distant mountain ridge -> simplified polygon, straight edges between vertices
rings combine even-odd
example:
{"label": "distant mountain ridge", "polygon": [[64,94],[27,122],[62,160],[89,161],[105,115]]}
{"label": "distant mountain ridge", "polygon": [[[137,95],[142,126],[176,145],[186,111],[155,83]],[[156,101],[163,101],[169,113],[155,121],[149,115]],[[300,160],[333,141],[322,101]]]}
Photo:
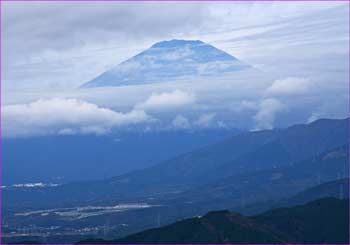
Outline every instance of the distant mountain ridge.
{"label": "distant mountain ridge", "polygon": [[319,199],[327,197],[331,197],[341,199],[349,199],[349,178],[342,178],[344,179],[339,179],[332,181],[326,182],[321,184],[305,190],[290,198],[284,201],[281,201],[279,205],[285,206],[286,205],[291,206],[304,204],[313,200]]}
{"label": "distant mountain ridge", "polygon": [[[15,225],[34,223],[39,226],[48,224],[82,227],[88,224],[93,227],[107,221],[118,228],[117,238],[150,228],[172,223],[177,220],[204,214],[212,210],[230,209],[239,211],[245,214],[256,214],[262,211],[295,203],[302,204],[315,198],[347,196],[348,192],[340,178],[348,179],[348,119],[322,119],[309,124],[292,126],[288,128],[240,133],[220,142],[178,156],[151,167],[103,180],[75,182],[51,188],[46,187],[26,189],[3,189],[3,204],[5,221]],[[76,220],[67,220],[65,216],[54,215],[42,216],[38,215],[20,216],[13,215],[23,211],[47,210],[53,208],[114,205],[118,203],[136,203],[147,203],[153,207],[142,210],[134,210],[105,215],[94,216]],[[157,222],[158,215],[162,217],[161,222]],[[311,199],[304,195],[310,195]]]}
{"label": "distant mountain ridge", "polygon": [[238,59],[223,51],[218,49],[211,45],[198,40],[175,40],[158,42],[148,49],[125,61],[98,76],[94,79],[82,85],[81,88],[87,88],[109,86],[133,85],[154,83],[167,82],[180,79],[185,80],[189,77],[206,77],[219,76],[236,72],[242,70],[252,68],[252,67],[238,60]]}
{"label": "distant mountain ridge", "polygon": [[[313,169],[319,165],[312,165],[312,159],[325,153],[334,151],[338,147],[347,150],[348,118],[339,120],[320,120],[310,124],[293,126],[286,129],[269,130],[239,134],[223,141],[179,156],[148,168],[132,172],[104,180],[91,181],[71,183],[54,188],[43,188],[39,190],[26,191],[24,196],[14,191],[4,191],[4,206],[11,205],[20,205],[24,202],[38,202],[50,206],[55,205],[59,199],[61,203],[72,204],[80,203],[84,200],[118,200],[139,199],[157,196],[157,198],[166,199],[167,193],[184,193],[188,191],[192,192],[199,188],[198,196],[202,192],[203,197],[207,196],[208,190],[221,186],[226,187],[234,184],[238,176],[245,181],[247,176],[251,178],[260,176],[261,182],[270,186],[275,182],[284,183],[284,178],[279,178],[280,171],[285,171],[286,176],[294,176],[293,178],[307,177],[302,179],[310,181],[301,187],[306,188],[318,183],[317,174],[312,173]],[[332,171],[325,171],[329,176],[324,181],[336,180],[338,171],[344,172],[343,166],[346,162],[346,158],[334,159],[330,158],[320,163],[337,162],[337,167]],[[299,164],[303,161],[308,162],[305,169]],[[288,167],[296,163],[292,172],[288,172]],[[238,186],[250,186],[242,182]],[[322,169],[327,170],[327,163]],[[271,174],[275,174],[274,178],[270,179]],[[87,187],[90,192],[83,192]],[[218,195],[225,192],[214,192]],[[289,190],[293,190],[293,186],[289,186]],[[35,199],[27,200],[28,196]],[[278,151],[274,146],[279,145]],[[240,193],[234,193],[240,197]],[[294,183],[289,181],[288,184]]]}
{"label": "distant mountain ridge", "polygon": [[155,186],[159,192],[161,185],[165,186],[167,191],[187,189],[187,186],[198,186],[231,176],[256,171],[288,166],[295,163],[311,158],[337,147],[341,147],[348,144],[348,119],[334,120],[330,120],[322,119],[306,125],[297,125],[284,129],[266,130],[239,134],[217,143],[192,152],[182,154],[177,157],[143,170],[112,178],[110,182],[114,184],[123,183],[127,180],[128,186],[132,191],[137,192],[141,185],[146,191],[148,189],[152,191]]}
{"label": "distant mountain ridge", "polygon": [[148,230],[127,236],[127,237],[111,241],[101,240],[88,240],[80,242],[82,243],[90,243],[138,244],[146,244],[150,243],[157,244],[212,244],[227,243],[236,244],[251,243],[255,244],[274,243],[308,243],[315,244],[319,243],[332,244],[347,244],[349,241],[349,225],[348,223],[349,211],[348,207],[349,201],[332,198],[324,198],[308,203],[304,205],[281,209],[274,209],[256,216],[247,217],[227,211],[218,211],[210,212],[204,216],[185,219],[163,227]]}
{"label": "distant mountain ridge", "polygon": [[[230,176],[209,184],[198,187],[182,194],[182,202],[202,203],[206,202],[215,209],[220,209],[234,204],[243,206],[261,201],[276,200],[289,197],[318,184],[327,182],[328,186],[321,186],[315,189],[307,191],[307,193],[314,196],[307,199],[305,193],[300,193],[299,197],[295,197],[294,204],[304,203],[299,199],[303,196],[306,201],[308,201],[323,197],[339,197],[339,189],[334,189],[340,185],[343,187],[343,197],[346,197],[348,189],[345,185],[345,182],[330,184],[335,180],[348,177],[348,163],[347,158],[348,150],[346,145],[338,148],[327,151],[315,157],[300,162],[293,165],[251,172]],[[292,203],[293,205],[293,200],[287,199],[287,204]],[[331,155],[335,157],[328,157]]]}
{"label": "distant mountain ridge", "polygon": [[299,205],[303,205],[309,202],[319,199],[333,197],[331,198],[344,199],[349,199],[349,178],[343,178],[326,182],[303,190],[292,196],[279,200],[270,200],[263,202],[259,202],[244,206],[245,207],[239,206],[234,207],[231,209],[245,215],[253,215],[261,213],[271,209],[296,206]]}

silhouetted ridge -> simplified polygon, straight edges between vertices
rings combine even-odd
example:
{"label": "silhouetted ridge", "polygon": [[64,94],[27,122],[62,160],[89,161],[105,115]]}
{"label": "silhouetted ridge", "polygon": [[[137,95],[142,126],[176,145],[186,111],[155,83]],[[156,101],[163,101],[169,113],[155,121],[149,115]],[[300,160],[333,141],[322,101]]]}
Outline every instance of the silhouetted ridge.
{"label": "silhouetted ridge", "polygon": [[159,244],[179,244],[190,243],[194,244],[237,243],[324,243],[329,243],[348,244],[348,216],[349,212],[348,208],[349,200],[341,200],[333,198],[324,198],[309,203],[305,205],[289,208],[277,209],[266,212],[260,215],[250,217],[246,217],[226,210],[210,212],[202,217],[196,217],[182,220],[172,224],[162,227],[148,230],[131,235],[124,238],[111,241],[99,240],[89,240],[83,241],[80,243],[106,243],[129,244],[146,244],[150,243]]}

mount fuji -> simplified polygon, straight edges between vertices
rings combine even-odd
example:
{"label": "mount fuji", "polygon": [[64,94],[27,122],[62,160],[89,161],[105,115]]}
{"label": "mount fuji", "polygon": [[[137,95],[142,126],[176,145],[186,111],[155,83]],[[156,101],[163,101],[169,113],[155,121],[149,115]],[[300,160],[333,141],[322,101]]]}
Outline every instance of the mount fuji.
{"label": "mount fuji", "polygon": [[155,44],[148,49],[125,61],[98,76],[94,79],[80,86],[86,88],[110,86],[138,85],[143,84],[158,83],[179,80],[191,80],[195,78],[207,78],[228,75],[243,70],[251,69],[251,66],[242,62],[233,56],[208,44],[198,40],[172,40],[168,41],[162,41]]}

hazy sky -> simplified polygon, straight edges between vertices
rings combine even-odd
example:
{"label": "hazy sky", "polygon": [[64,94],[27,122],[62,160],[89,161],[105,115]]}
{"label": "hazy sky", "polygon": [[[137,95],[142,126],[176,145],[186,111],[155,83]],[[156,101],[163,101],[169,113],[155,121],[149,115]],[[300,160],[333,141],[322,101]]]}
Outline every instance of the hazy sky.
{"label": "hazy sky", "polygon": [[[242,127],[253,129],[269,128],[311,121],[321,117],[341,118],[347,116],[348,86],[348,3],[314,2],[267,2],[253,3],[222,2],[214,3],[200,2],[184,3],[166,2],[160,3],[74,2],[70,3],[56,2],[4,2],[2,11],[3,65],[3,106],[4,134],[10,136],[33,135],[40,133],[66,134],[81,133],[106,133],[112,129],[141,124],[146,128],[158,127],[167,128]],[[174,83],[82,91],[75,88],[159,41],[174,39],[199,39],[227,52],[267,74],[268,79],[251,78],[238,81],[202,81],[194,83]]]}

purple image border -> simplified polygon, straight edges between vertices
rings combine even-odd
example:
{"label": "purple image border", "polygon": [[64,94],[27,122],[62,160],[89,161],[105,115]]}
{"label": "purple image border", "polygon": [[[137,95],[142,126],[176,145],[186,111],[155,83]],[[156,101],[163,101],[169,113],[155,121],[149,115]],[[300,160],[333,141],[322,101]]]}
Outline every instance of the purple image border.
{"label": "purple image border", "polygon": [[[2,129],[2,90],[2,24],[2,2],[68,2],[129,2],[138,2],[136,3],[145,2],[162,2],[166,3],[173,2],[230,2],[271,2],[348,2],[348,56],[348,118],[350,117],[350,0],[0,0],[0,245],[2,245],[2,191],[2,179],[3,173],[2,168],[3,152]],[[348,165],[348,179],[350,176],[350,169],[349,165],[350,153],[350,119],[348,119],[348,155],[347,159]],[[349,207],[349,242],[350,240],[350,205]],[[250,245],[248,244],[234,244],[237,245]],[[60,244],[49,244],[52,245],[62,245]],[[350,191],[350,180],[349,183],[348,181]],[[84,245],[90,245],[89,243]],[[173,244],[176,245],[181,245],[179,244]]]}

